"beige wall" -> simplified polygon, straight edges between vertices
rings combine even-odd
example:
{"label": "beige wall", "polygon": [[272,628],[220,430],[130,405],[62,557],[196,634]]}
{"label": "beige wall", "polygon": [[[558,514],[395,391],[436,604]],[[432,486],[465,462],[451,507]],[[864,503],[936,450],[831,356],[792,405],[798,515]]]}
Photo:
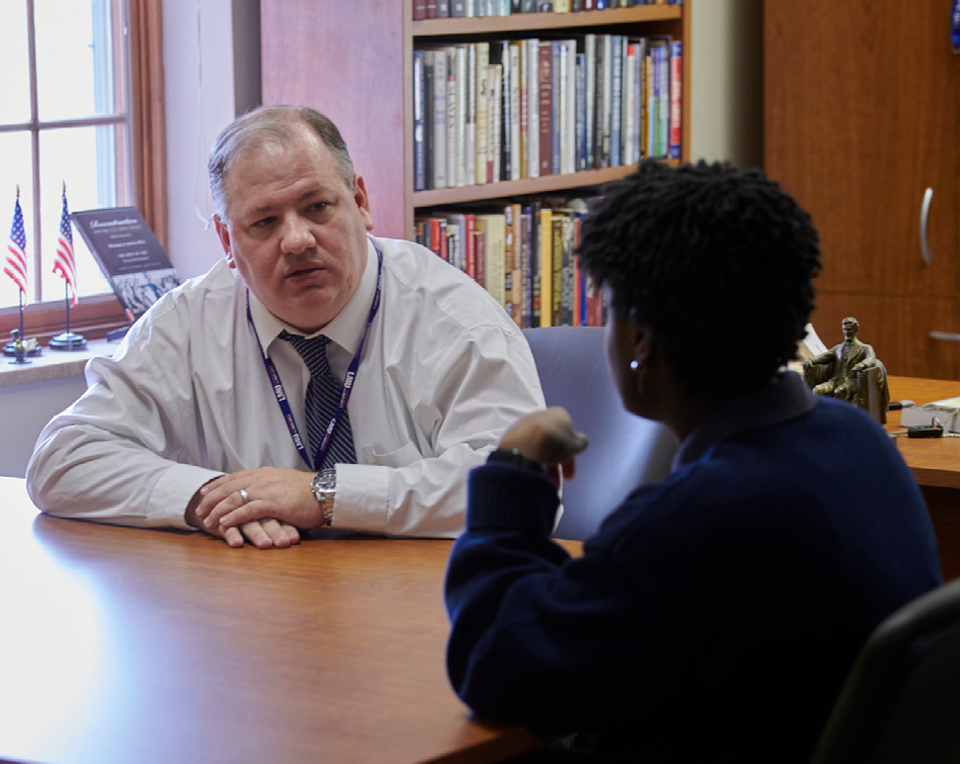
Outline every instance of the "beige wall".
{"label": "beige wall", "polygon": [[692,0],[691,110],[692,114],[690,159],[727,160],[739,167],[763,166],[763,75],[762,0]]}

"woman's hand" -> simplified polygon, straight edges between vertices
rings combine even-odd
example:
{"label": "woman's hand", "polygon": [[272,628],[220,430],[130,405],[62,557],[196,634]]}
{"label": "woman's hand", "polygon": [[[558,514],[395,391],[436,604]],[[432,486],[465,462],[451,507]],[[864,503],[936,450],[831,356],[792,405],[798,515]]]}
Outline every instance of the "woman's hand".
{"label": "woman's hand", "polygon": [[561,470],[565,479],[573,478],[575,473],[575,456],[587,448],[588,441],[585,435],[574,430],[572,421],[566,410],[560,407],[553,407],[531,414],[517,421],[503,436],[500,443],[501,448],[518,449],[526,458],[543,463],[550,474],[556,481]]}

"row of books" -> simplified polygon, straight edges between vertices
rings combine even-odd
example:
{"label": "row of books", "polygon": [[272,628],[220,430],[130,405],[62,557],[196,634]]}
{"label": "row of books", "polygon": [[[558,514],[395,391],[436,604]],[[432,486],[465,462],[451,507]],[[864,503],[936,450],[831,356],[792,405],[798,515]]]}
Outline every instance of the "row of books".
{"label": "row of books", "polygon": [[683,0],[413,0],[413,20],[444,18],[506,16],[521,13],[538,13],[549,12],[562,13],[630,7],[648,5],[682,4]]}
{"label": "row of books", "polygon": [[581,199],[510,202],[496,207],[433,212],[415,220],[416,240],[484,286],[521,328],[567,325],[602,326],[606,317],[602,296],[580,269],[575,249],[579,242],[580,223],[587,207]]}
{"label": "row of books", "polygon": [[681,154],[681,120],[682,44],[666,36],[635,37],[612,34],[587,34],[568,39],[532,39],[483,41],[414,50],[414,191],[474,185],[633,164],[646,157],[679,158]]}

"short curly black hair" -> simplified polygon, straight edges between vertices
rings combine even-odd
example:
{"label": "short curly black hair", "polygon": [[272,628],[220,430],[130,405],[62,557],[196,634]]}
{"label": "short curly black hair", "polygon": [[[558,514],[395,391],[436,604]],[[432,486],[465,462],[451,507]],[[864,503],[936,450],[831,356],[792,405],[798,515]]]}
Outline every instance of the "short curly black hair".
{"label": "short curly black hair", "polygon": [[675,169],[648,159],[632,175],[608,185],[583,222],[579,247],[581,265],[597,284],[607,285],[613,293],[613,308],[621,319],[630,315],[653,329],[654,347],[674,368],[678,382],[687,393],[729,394],[756,389],[768,383],[782,365],[793,358],[814,306],[813,280],[820,271],[819,238],[809,215],[776,183],[759,170],[738,170],[726,163],[684,165]]}

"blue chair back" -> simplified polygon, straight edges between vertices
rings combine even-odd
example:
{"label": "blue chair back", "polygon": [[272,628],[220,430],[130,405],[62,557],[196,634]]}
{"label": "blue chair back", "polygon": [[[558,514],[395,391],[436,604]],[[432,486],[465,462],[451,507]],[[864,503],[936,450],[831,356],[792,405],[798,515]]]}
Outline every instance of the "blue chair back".
{"label": "blue chair back", "polygon": [[676,438],[661,424],[632,415],[622,407],[618,391],[609,376],[604,347],[604,329],[596,327],[549,327],[523,330],[536,362],[547,406],[563,406],[570,414],[577,429],[589,437],[589,448],[577,458],[576,477],[564,483],[563,494],[564,513],[554,534],[558,538],[582,540],[594,534],[604,518],[623,501],[632,490],[641,484],[661,480],[669,473],[670,464],[677,447]]}

